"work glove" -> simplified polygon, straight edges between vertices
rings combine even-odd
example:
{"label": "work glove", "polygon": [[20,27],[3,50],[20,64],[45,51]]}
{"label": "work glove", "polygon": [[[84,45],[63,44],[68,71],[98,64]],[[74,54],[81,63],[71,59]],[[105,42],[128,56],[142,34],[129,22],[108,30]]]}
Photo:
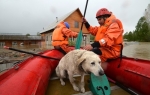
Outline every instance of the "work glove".
{"label": "work glove", "polygon": [[82,17],[82,22],[85,23],[88,21],[84,18],[86,17]]}
{"label": "work glove", "polygon": [[102,53],[100,49],[98,48],[94,48],[90,51],[93,51],[95,54],[102,55]]}
{"label": "work glove", "polygon": [[100,44],[99,41],[96,41],[90,45],[94,48],[97,47],[95,48],[100,48]]}
{"label": "work glove", "polygon": [[91,26],[90,25],[84,17],[82,17],[82,21],[85,25],[87,29]]}

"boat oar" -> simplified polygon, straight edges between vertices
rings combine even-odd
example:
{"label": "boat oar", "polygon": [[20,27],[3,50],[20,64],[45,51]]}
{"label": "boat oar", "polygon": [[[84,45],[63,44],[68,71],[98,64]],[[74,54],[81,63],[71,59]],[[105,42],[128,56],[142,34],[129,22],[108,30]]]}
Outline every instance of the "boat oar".
{"label": "boat oar", "polygon": [[[82,41],[82,34],[83,36],[82,32],[83,22],[82,22],[80,31],[77,38],[76,42],[75,49],[80,49],[80,48]],[[88,0],[86,2],[86,4],[84,12],[84,18],[85,16],[88,3]]]}
{"label": "boat oar", "polygon": [[13,48],[5,46],[3,47],[6,49],[7,49],[20,52],[33,55],[35,56],[39,56],[45,58],[57,60],[61,60],[59,59],[47,56],[42,55],[29,52],[21,50],[20,50]]}
{"label": "boat oar", "polygon": [[92,72],[90,75],[90,88],[91,92],[95,95],[110,95],[111,92],[109,83],[107,78],[105,74],[101,76],[95,76]]}

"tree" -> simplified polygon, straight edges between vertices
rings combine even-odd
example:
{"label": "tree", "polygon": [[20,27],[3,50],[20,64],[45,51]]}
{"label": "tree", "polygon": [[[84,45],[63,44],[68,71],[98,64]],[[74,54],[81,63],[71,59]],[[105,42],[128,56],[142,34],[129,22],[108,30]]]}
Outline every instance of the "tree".
{"label": "tree", "polygon": [[148,23],[147,24],[146,20],[144,16],[142,17],[141,17],[136,26],[135,33],[137,38],[135,39],[138,41],[150,41],[149,37],[150,37],[149,33],[150,35],[150,31]]}
{"label": "tree", "polygon": [[144,42],[142,41],[149,42],[150,42],[150,4],[149,4],[146,10],[145,9],[145,13],[144,16],[140,18],[135,28],[136,28],[133,32],[129,32],[128,34],[128,32],[124,34],[124,39],[127,39],[129,41],[139,41]]}
{"label": "tree", "polygon": [[128,39],[129,41],[133,41],[133,33],[130,31],[128,34]]}
{"label": "tree", "polygon": [[90,35],[90,41],[94,41],[94,38],[96,38],[92,35]]}
{"label": "tree", "polygon": [[146,21],[149,25],[150,28],[150,5],[149,3],[147,9],[145,9],[145,15],[144,15],[146,19]]}
{"label": "tree", "polygon": [[123,37],[123,38],[128,40],[128,32],[126,32]]}
{"label": "tree", "polygon": [[148,23],[147,22],[145,17],[144,16],[140,18],[136,26],[136,29],[135,30],[131,32],[131,30],[128,34],[128,32],[124,34],[124,39],[127,39],[129,41],[135,41],[146,42],[150,41],[150,28]]}
{"label": "tree", "polygon": [[29,32],[28,34],[27,32],[26,36],[30,36]]}
{"label": "tree", "polygon": [[134,38],[135,38],[133,34],[134,34],[134,33],[130,31],[131,32],[126,32],[124,35],[124,39],[127,39],[127,41],[135,41]]}

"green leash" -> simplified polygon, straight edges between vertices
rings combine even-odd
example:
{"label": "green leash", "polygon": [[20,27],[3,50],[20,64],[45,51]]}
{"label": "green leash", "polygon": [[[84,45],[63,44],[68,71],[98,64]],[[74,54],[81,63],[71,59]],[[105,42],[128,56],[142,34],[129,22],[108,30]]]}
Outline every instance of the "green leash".
{"label": "green leash", "polygon": [[[80,49],[82,41],[82,34],[83,36],[82,32],[83,22],[82,23],[81,28],[76,41],[75,49]],[[86,4],[84,12],[84,18],[85,16],[88,3],[88,0],[86,2]]]}
{"label": "green leash", "polygon": [[109,83],[107,78],[105,74],[101,76],[96,76],[92,73],[91,72],[90,79],[91,77],[90,82],[90,89],[93,94],[94,95],[110,95],[111,92]]}

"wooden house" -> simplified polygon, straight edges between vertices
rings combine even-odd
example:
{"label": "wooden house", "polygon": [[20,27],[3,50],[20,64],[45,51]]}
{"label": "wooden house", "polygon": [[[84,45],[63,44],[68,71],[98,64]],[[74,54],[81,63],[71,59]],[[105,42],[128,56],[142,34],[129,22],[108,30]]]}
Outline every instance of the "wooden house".
{"label": "wooden house", "polygon": [[[64,16],[59,19],[53,23],[47,28],[45,29],[40,33],[42,38],[41,45],[42,47],[41,48],[47,49],[51,49],[52,47],[52,43],[51,45],[52,39],[52,33],[54,30],[54,29],[56,26],[60,21],[64,21],[69,23],[70,27],[71,30],[76,32],[80,32],[81,29],[82,19],[83,16],[80,10],[79,9],[79,8],[76,9],[68,13]],[[82,30],[83,35],[82,46],[83,46],[90,43],[90,36],[87,29],[86,28],[84,24]],[[76,37],[75,39],[71,38],[70,40],[70,44],[73,45],[75,45],[76,41]]]}

